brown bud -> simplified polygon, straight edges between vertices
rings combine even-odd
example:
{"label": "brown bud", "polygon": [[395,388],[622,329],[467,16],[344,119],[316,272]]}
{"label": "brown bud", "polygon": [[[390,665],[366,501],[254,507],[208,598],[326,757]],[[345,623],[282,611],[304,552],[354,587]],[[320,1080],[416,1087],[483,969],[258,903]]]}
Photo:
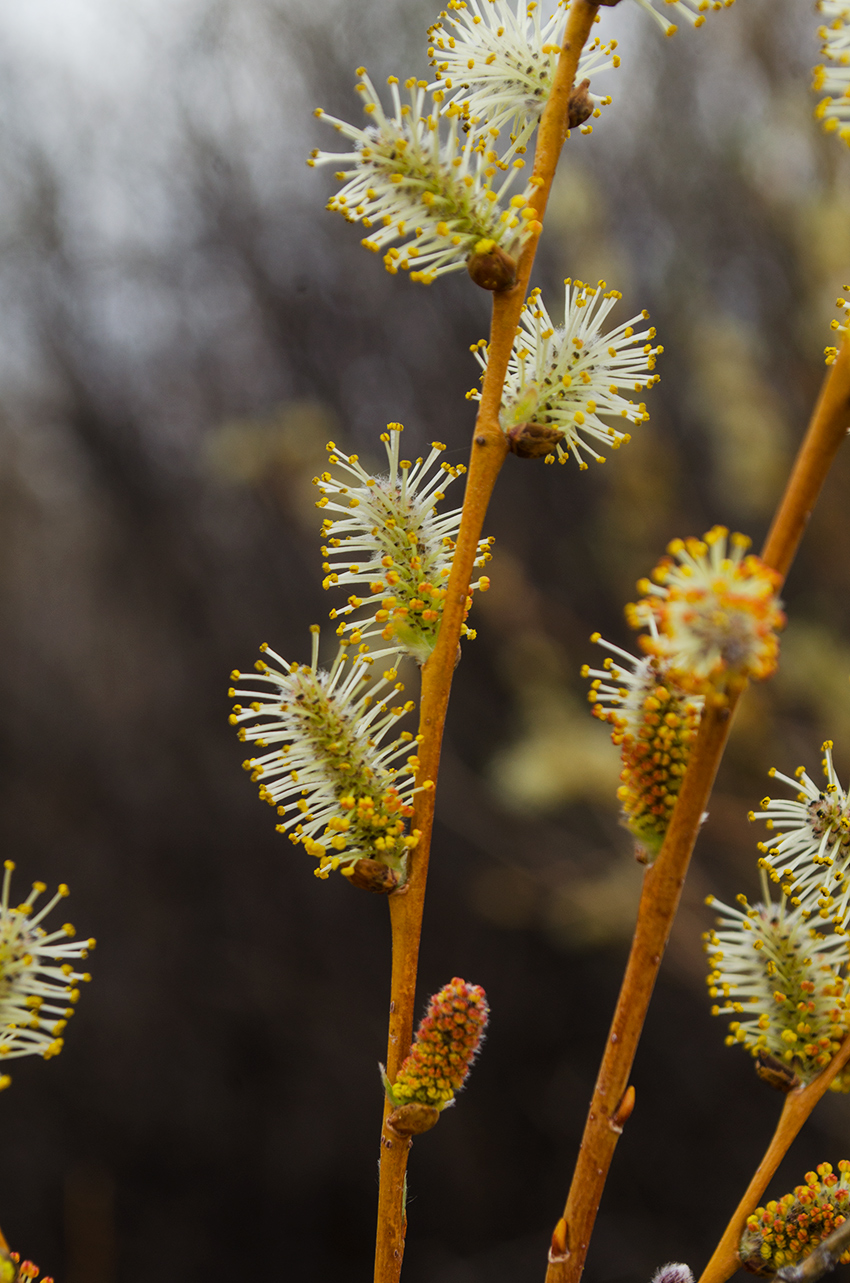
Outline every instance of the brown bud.
{"label": "brown bud", "polygon": [[508,430],[507,435],[510,451],[522,458],[539,458],[553,453],[558,443],[564,439],[564,433],[560,429],[546,425],[531,422],[517,425]]}
{"label": "brown bud", "polygon": [[801,1081],[797,1074],[787,1065],[767,1052],[760,1050],[757,1054],[755,1060],[755,1070],[758,1077],[774,1089],[784,1093],[788,1093],[798,1087]]}
{"label": "brown bud", "polygon": [[624,1125],[631,1115],[634,1108],[636,1095],[634,1085],[629,1085],[614,1114],[609,1120],[609,1126],[613,1132],[622,1133]]}
{"label": "brown bud", "polygon": [[467,268],[470,276],[477,285],[489,291],[499,291],[512,288],[516,282],[516,261],[492,241],[481,241],[467,262]]}
{"label": "brown bud", "polygon": [[434,1127],[439,1120],[440,1110],[419,1102],[410,1102],[394,1110],[387,1118],[387,1125],[390,1130],[402,1137],[422,1134]]}
{"label": "brown bud", "polygon": [[572,89],[569,100],[569,129],[576,128],[581,125],[591,116],[594,109],[593,103],[589,96],[588,91],[590,80],[586,79]]}
{"label": "brown bud", "polygon": [[568,1238],[568,1228],[566,1220],[562,1217],[557,1223],[552,1235],[549,1257],[550,1263],[564,1261],[569,1257]]}
{"label": "brown bud", "polygon": [[398,887],[400,880],[400,874],[378,861],[367,859],[359,859],[353,866],[353,872],[345,877],[347,881],[358,888],[378,894],[388,894],[392,892]]}

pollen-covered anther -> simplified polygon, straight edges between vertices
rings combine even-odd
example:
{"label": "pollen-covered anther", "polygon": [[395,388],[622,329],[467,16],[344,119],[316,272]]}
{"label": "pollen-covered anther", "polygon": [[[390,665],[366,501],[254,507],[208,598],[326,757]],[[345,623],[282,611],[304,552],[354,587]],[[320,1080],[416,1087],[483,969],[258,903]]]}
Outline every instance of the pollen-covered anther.
{"label": "pollen-covered anther", "polygon": [[777,666],[779,647],[778,633],[786,621],[776,592],[782,578],[759,558],[746,552],[750,541],[742,535],[729,536],[727,528],[716,526],[701,539],[674,540],[668,547],[668,555],[653,571],[652,580],[639,581],[638,590],[646,594],[637,604],[627,607],[627,617],[633,628],[645,627],[651,617],[656,631],[639,639],[643,650],[668,664],[671,676],[682,688],[723,700],[729,690],[739,688],[749,679],[762,680],[770,676]]}
{"label": "pollen-covered anther", "polygon": [[[744,1268],[758,1275],[772,1275],[784,1267],[795,1266],[812,1252],[819,1243],[845,1222],[850,1204],[850,1161],[840,1160],[837,1175],[829,1163],[820,1163],[815,1171],[807,1172],[804,1182],[779,1200],[771,1200],[748,1216],[739,1249],[739,1257]],[[838,1258],[841,1263],[850,1263],[850,1249]]]}
{"label": "pollen-covered anther", "polygon": [[[842,313],[841,317],[832,320],[830,327],[833,332],[838,338],[839,343],[845,341],[850,328],[850,286],[844,285],[843,294],[836,299],[836,307]],[[839,348],[835,346],[827,346],[825,350],[825,364],[833,365],[837,357]],[[850,125],[847,126],[847,141],[850,146]],[[847,57],[850,62],[850,49],[848,49]],[[848,85],[850,88],[850,77],[848,77]]]}
{"label": "pollen-covered anther", "polygon": [[[691,27],[698,28],[704,25],[707,11],[730,7],[734,0],[637,0],[641,7],[653,17],[667,37],[674,36],[678,30],[677,25],[669,20],[668,16],[672,8],[680,19],[684,19]],[[612,0],[601,0],[602,4],[610,4]]]}
{"label": "pollen-covered anther", "polygon": [[55,1283],[51,1276],[40,1276],[39,1267],[29,1260],[21,1261],[19,1253],[7,1251],[4,1247],[0,1247],[0,1283],[35,1283],[36,1279],[43,1283]]}
{"label": "pollen-covered anther", "polygon": [[405,1106],[416,1104],[440,1111],[447,1107],[464,1084],[473,1061],[481,1046],[489,1014],[486,996],[482,988],[456,977],[430,1000],[426,1015],[419,1025],[410,1053],[403,1063],[393,1084],[384,1083],[390,1099],[399,1113]]}

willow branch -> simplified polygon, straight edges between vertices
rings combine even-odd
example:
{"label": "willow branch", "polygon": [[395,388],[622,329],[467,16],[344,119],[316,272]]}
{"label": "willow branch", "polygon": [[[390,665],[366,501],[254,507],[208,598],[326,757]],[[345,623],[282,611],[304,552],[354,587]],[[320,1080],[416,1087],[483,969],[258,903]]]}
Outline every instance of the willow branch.
{"label": "willow branch", "polygon": [[805,437],[797,456],[785,491],[763,548],[762,555],[767,564],[786,576],[831,465],[850,425],[850,345],[845,341],[826,377]]}
{"label": "willow branch", "polygon": [[[764,561],[786,575],[826,476],[850,424],[850,344],[845,342],[827,376],[763,551]],[[738,1269],[737,1249],[743,1225],[756,1206],[766,1186],[809,1114],[836,1074],[850,1056],[849,1038],[826,1070],[810,1086],[789,1094],[770,1146],[729,1224],[703,1275],[701,1283],[720,1283]]]}
{"label": "willow branch", "polygon": [[[516,286],[494,294],[487,364],[475,428],[461,520],[436,648],[422,672],[418,784],[437,781],[444,724],[468,593],[489,499],[509,447],[498,420],[508,363],[539,240],[539,230],[526,239],[517,267]],[[411,1044],[415,1007],[415,986],[434,811],[434,787],[418,792],[413,824],[422,834],[411,860],[411,874],[404,888],[390,896],[393,955],[387,1061],[387,1073],[392,1082]],[[579,60],[599,8],[586,0],[572,0],[553,86],[538,129],[532,179],[537,191],[533,199],[538,223],[542,223],[561,149],[569,127],[569,102]],[[385,1122],[391,1110],[386,1104],[382,1134],[375,1283],[398,1283],[402,1262],[405,1224],[403,1202],[409,1139],[395,1137]]]}
{"label": "willow branch", "polygon": [[[617,1121],[654,984],[675,914],[702,816],[725,745],[735,704],[735,700],[725,709],[706,709],[664,843],[656,863],[645,876],[634,939],[609,1036],[587,1118],[583,1138],[564,1213],[553,1234],[546,1283],[578,1283],[582,1273],[593,1225],[622,1124]],[[821,488],[850,422],[850,347],[845,343],[828,374],[761,555],[785,579]],[[729,1275],[706,1275],[701,1283],[718,1283]],[[782,1132],[788,1146],[802,1123],[795,1130]],[[756,1194],[743,1219],[752,1211],[760,1194]]]}
{"label": "willow branch", "polygon": [[850,1058],[850,1037],[847,1037],[834,1058],[823,1072],[807,1086],[797,1088],[786,1096],[776,1129],[766,1152],[701,1278],[699,1283],[722,1283],[741,1267],[738,1255],[738,1247],[747,1219],[754,1210],[790,1146],[817,1103],[828,1089],[833,1080]]}
{"label": "willow branch", "polygon": [[594,1091],[566,1207],[554,1233],[546,1278],[548,1283],[573,1283],[581,1277],[595,1219],[614,1151],[628,1114],[622,1108],[635,1054],[658,971],[679,902],[690,857],[730,727],[735,701],[723,706],[709,705],[703,715],[660,856],[645,875],[636,927],[626,971]]}

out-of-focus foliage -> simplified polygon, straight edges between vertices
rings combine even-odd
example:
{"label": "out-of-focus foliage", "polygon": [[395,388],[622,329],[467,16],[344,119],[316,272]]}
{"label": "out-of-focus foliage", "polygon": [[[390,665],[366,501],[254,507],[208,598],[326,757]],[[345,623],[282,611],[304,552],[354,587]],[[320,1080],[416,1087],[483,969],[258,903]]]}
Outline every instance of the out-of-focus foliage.
{"label": "out-of-focus foliage", "polygon": [[[307,625],[325,618],[313,487],[328,436],[376,464],[385,423],[403,421],[413,449],[436,437],[463,463],[471,427],[472,343],[486,334],[488,298],[460,275],[427,289],[390,276],[323,207],[334,180],[302,165],[309,147],[334,145],[311,107],[351,115],[355,66],[366,63],[375,79],[427,69],[425,30],[439,9],[420,0],[33,0],[0,8],[0,306],[0,671],[2,844],[24,874],[72,882],[80,918],[99,940],[96,978],[60,1062],[25,1065],[4,1097],[0,1220],[7,1235],[66,1283],[166,1283],[257,1276],[355,1280],[369,1276],[389,955],[385,905],[342,884],[320,886],[257,802],[226,719],[229,670],[250,663],[261,640],[306,660]],[[535,281],[555,308],[565,275],[622,289],[624,317],[647,306],[665,349],[648,425],[604,465],[584,473],[509,458],[486,524],[497,539],[490,594],[475,606],[477,634],[457,672],[444,754],[423,956],[422,996],[451,974],[475,975],[492,1002],[492,1035],[463,1107],[415,1148],[408,1283],[475,1283],[538,1277],[567,1183],[641,885],[613,800],[618,757],[587,708],[579,667],[591,660],[590,631],[628,644],[621,608],[671,538],[723,523],[761,538],[820,383],[832,304],[850,269],[850,159],[812,120],[816,15],[793,0],[745,0],[667,41],[636,5],[604,10],[600,33],[618,35],[624,66],[608,78],[614,100],[590,135],[570,138],[553,195]],[[839,459],[786,590],[790,619],[779,677],[748,695],[733,734],[635,1070],[638,1106],[620,1145],[588,1267],[589,1281],[647,1277],[660,1259],[704,1259],[755,1162],[777,1106],[742,1057],[729,1056],[707,1011],[700,943],[708,889],[726,898],[744,886],[755,840],[744,816],[765,791],[765,769],[815,762],[822,739],[833,738],[842,779],[850,769],[850,461]],[[850,1129],[847,1100],[826,1101],[794,1154],[788,1185]],[[688,1182],[649,1178],[688,1167]]]}

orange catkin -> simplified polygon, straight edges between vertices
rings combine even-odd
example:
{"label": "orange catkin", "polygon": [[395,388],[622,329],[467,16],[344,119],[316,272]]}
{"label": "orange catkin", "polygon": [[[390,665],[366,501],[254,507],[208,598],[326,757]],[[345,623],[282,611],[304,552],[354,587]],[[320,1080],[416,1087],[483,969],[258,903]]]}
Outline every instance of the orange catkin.
{"label": "orange catkin", "polygon": [[398,1104],[418,1102],[442,1109],[463,1085],[482,1042],[489,1014],[485,991],[456,977],[431,998],[427,1013],[420,1024],[410,1053],[402,1065],[391,1092]]}

